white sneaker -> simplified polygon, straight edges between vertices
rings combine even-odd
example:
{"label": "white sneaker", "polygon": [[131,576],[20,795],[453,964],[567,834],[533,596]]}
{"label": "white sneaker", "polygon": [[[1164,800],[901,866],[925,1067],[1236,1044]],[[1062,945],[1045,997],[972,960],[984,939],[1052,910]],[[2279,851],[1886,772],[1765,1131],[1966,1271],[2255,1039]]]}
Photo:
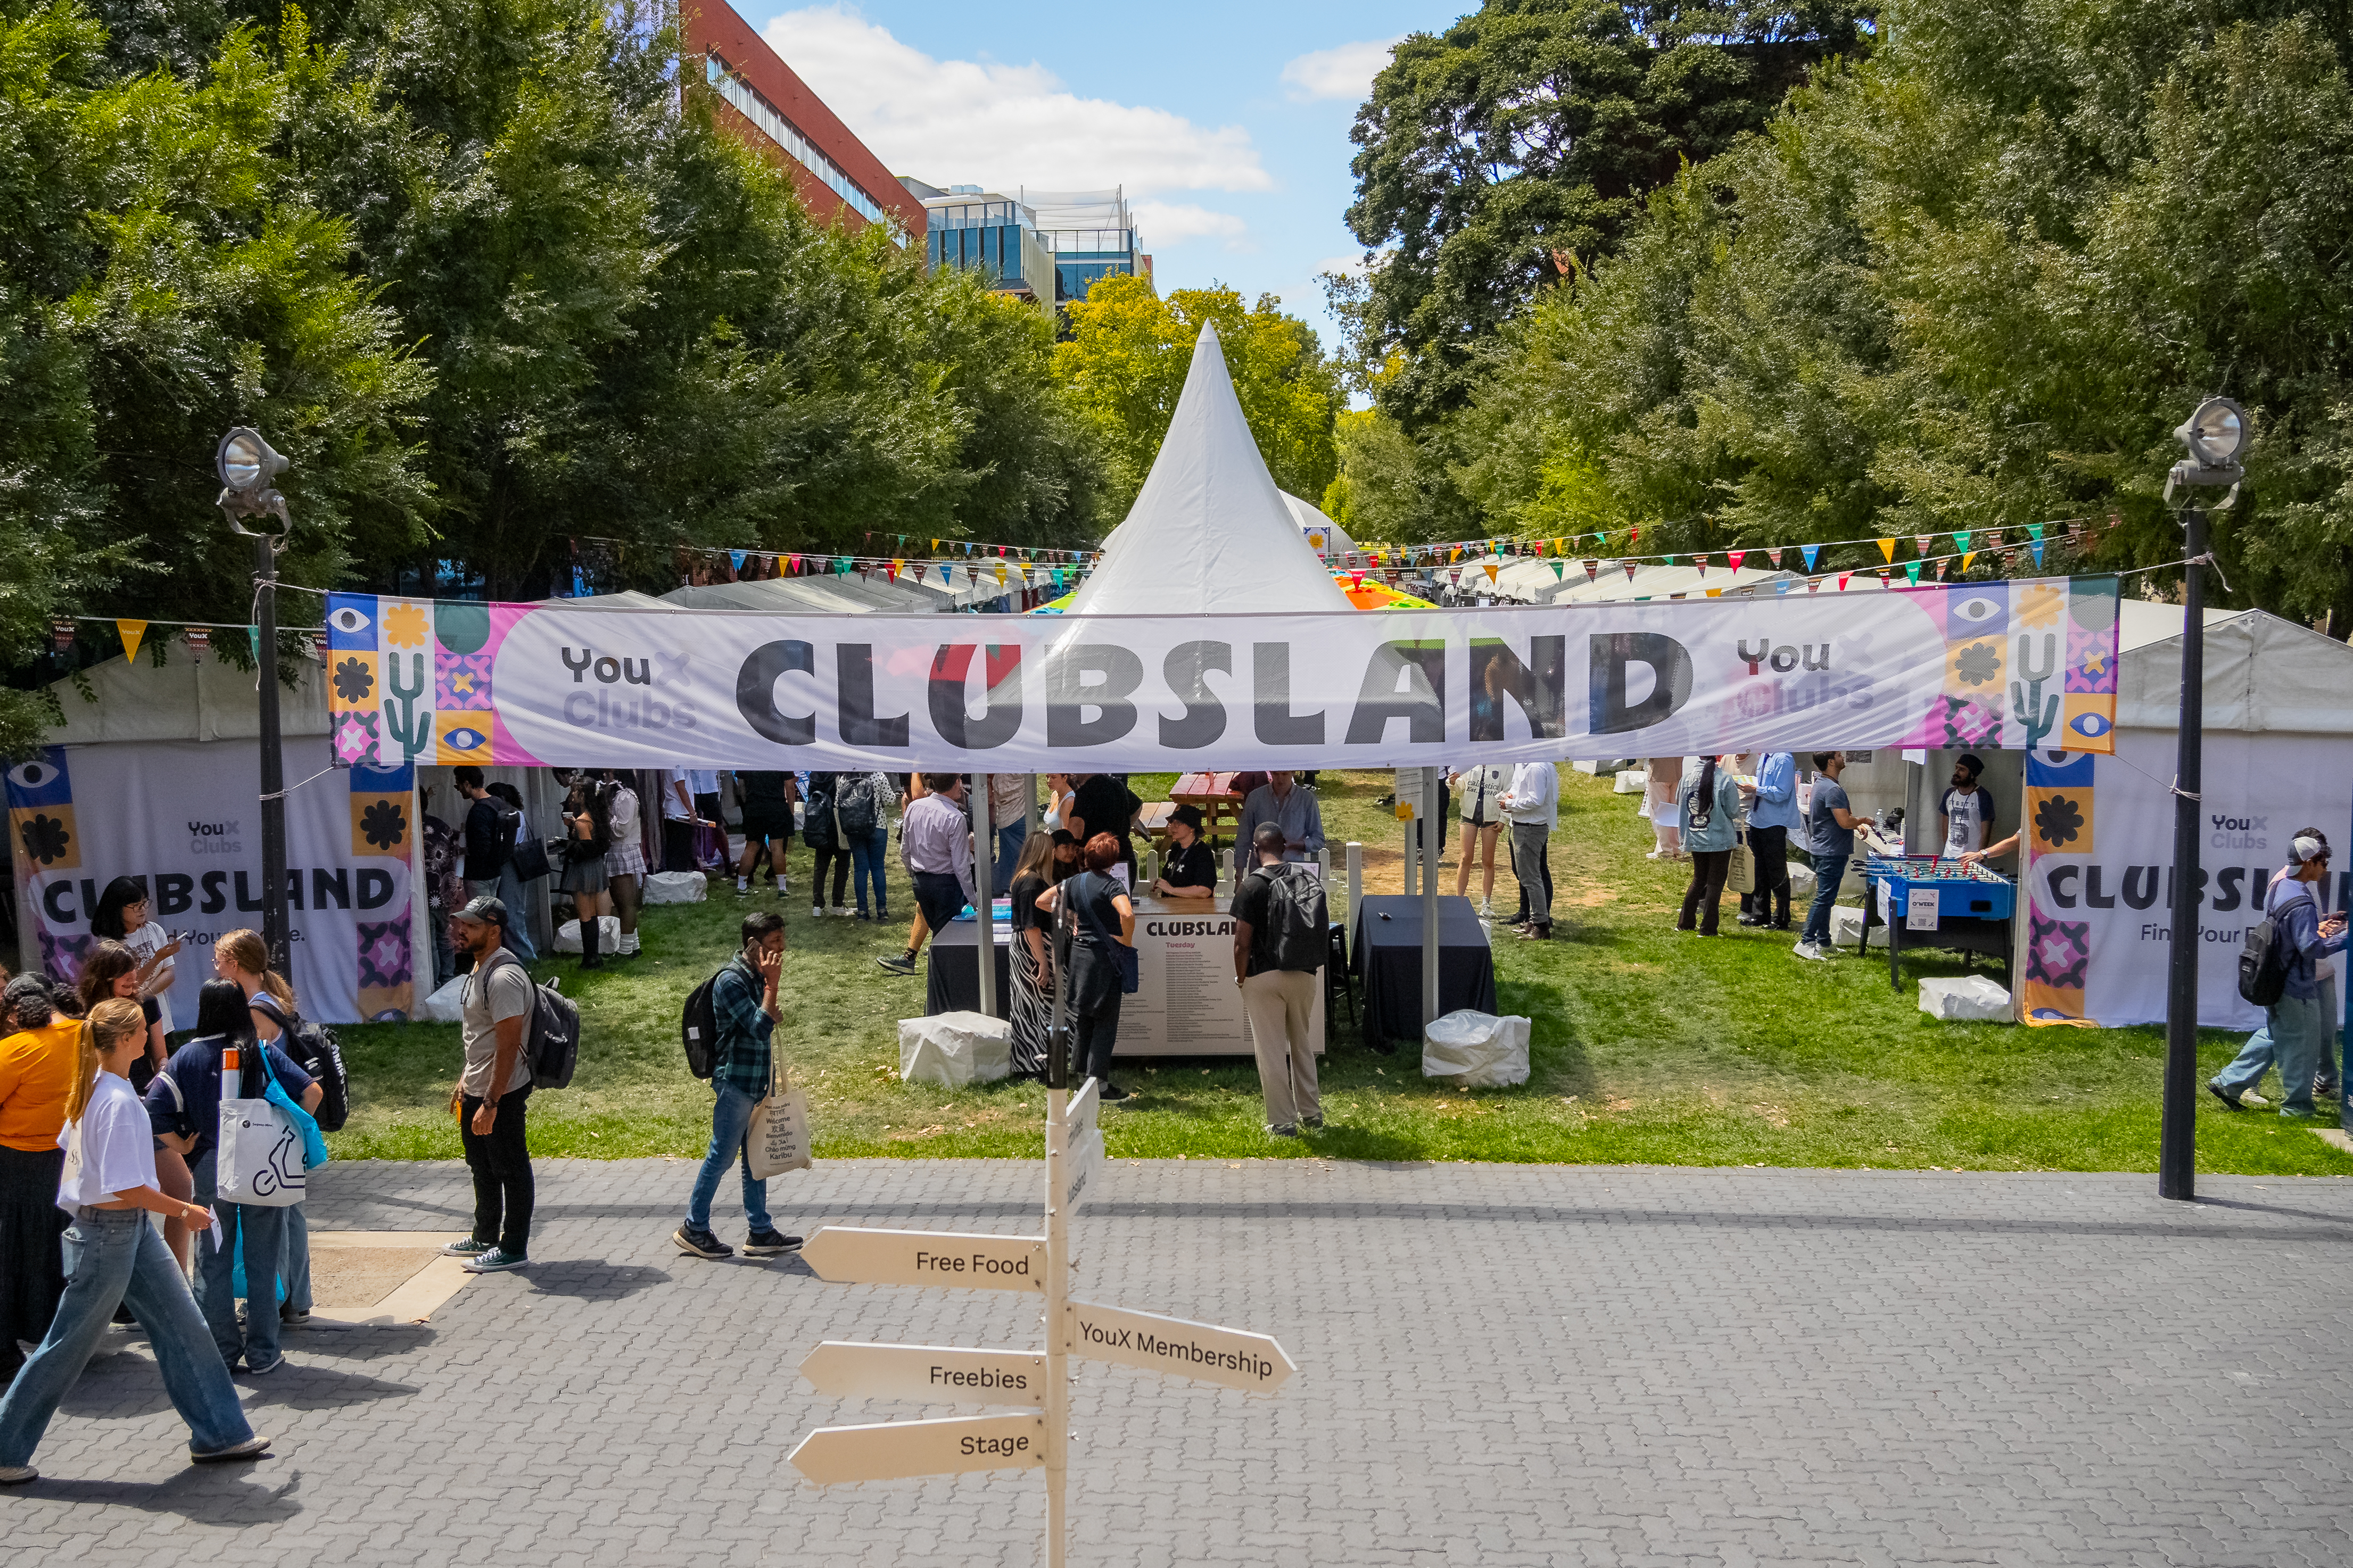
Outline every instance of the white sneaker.
{"label": "white sneaker", "polygon": [[830,914],[837,918],[852,918],[856,911],[846,906],[837,904],[830,909]]}
{"label": "white sneaker", "polygon": [[1493,916],[1492,900],[1482,898],[1479,909],[1479,918],[1482,920],[1491,920]]}
{"label": "white sneaker", "polygon": [[1813,961],[1824,961],[1830,956],[1819,944],[1805,942],[1801,942],[1794,945],[1793,952],[1799,958]]}
{"label": "white sneaker", "polygon": [[813,919],[824,918],[825,910],[822,905],[813,903],[811,912]]}
{"label": "white sneaker", "polygon": [[2268,1109],[2273,1103],[2266,1098],[2251,1090],[2241,1093],[2240,1100],[2242,1105],[2249,1108]]}

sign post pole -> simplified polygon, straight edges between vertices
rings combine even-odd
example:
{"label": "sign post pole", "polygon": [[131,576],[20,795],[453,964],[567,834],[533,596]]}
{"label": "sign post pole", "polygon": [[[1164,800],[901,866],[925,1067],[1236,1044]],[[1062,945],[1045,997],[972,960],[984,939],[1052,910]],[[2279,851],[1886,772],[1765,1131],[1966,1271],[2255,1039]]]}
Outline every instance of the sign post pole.
{"label": "sign post pole", "polygon": [[1440,769],[1429,767],[1421,771],[1422,840],[1422,935],[1421,969],[1423,1001],[1422,1018],[1425,1028],[1440,1016],[1440,966],[1439,896],[1436,872],[1439,837],[1446,824],[1435,818],[1438,810]]}
{"label": "sign post pole", "polygon": [[2193,1201],[2195,1196],[2195,1130],[2198,1081],[2196,1057],[2200,948],[2200,796],[2202,785],[2203,586],[2200,563],[2207,550],[2205,512],[2195,506],[2182,511],[2189,560],[2184,568],[2184,611],[2175,805],[2173,891],[2167,1016],[2168,1042],[2162,1081],[2158,1194],[2167,1200]]}
{"label": "sign post pole", "polygon": [[978,994],[981,1014],[994,1017],[997,1013],[997,993],[993,911],[994,868],[996,840],[993,818],[992,775],[976,773],[973,804],[975,826],[975,913],[976,918]]}
{"label": "sign post pole", "polygon": [[1058,1050],[1048,1093],[1046,1180],[1047,1255],[1045,1305],[1046,1377],[1044,1466],[1047,1503],[1047,1568],[1064,1568],[1067,1534],[1066,1499],[1069,1436],[1068,1378],[1069,1173],[1067,1062]]}

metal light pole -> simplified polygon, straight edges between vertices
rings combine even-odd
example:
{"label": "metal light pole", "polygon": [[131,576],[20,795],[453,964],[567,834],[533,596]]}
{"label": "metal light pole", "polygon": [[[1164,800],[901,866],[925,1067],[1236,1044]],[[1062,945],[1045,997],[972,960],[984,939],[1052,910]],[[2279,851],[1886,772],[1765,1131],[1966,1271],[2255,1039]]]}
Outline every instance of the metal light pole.
{"label": "metal light pole", "polygon": [[[2208,554],[2206,511],[2188,505],[2179,515],[2185,535],[2184,622],[2175,798],[2175,832],[2167,1025],[2159,1154],[2159,1196],[2176,1201],[2193,1201],[2197,1098],[2198,964],[2201,951],[2199,833],[2202,773],[2203,592],[2201,565]],[[2231,488],[2221,506],[2231,506],[2244,472],[2235,461],[2247,438],[2244,411],[2229,398],[2209,398],[2176,433],[2191,454],[2170,470],[2165,496],[2169,502],[2177,486]]]}
{"label": "metal light pole", "polygon": [[[275,665],[277,555],[285,528],[290,527],[285,500],[271,483],[288,466],[288,459],[275,452],[256,430],[234,427],[222,439],[216,451],[216,469],[223,485],[218,500],[233,531],[252,539],[255,551],[255,622],[258,632],[259,699],[264,939],[271,966],[285,973],[290,970],[287,892],[287,850],[279,689]],[[282,524],[279,534],[256,532],[244,527],[241,518],[271,516]]]}

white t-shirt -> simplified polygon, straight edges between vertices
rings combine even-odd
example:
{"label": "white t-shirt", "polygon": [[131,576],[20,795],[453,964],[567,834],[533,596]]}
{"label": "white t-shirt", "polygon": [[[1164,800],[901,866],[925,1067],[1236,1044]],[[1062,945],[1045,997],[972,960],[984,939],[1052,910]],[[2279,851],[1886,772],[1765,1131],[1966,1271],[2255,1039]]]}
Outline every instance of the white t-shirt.
{"label": "white t-shirt", "polygon": [[[124,1078],[100,1071],[79,1123],[69,1122],[59,1134],[58,1145],[69,1151],[58,1197],[58,1205],[70,1213],[83,1206],[103,1204],[128,1191],[158,1186],[153,1152],[154,1133],[145,1105]],[[79,1158],[78,1164],[71,1152],[78,1139]]]}
{"label": "white t-shirt", "polygon": [[687,821],[692,819],[693,812],[691,804],[681,800],[677,785],[687,784],[691,794],[688,770],[670,769],[664,772],[661,796],[661,815],[664,820]]}
{"label": "white t-shirt", "polygon": [[1947,832],[1943,855],[1953,858],[1983,847],[1983,828],[1987,819],[1986,808],[1990,803],[1990,792],[1974,785],[1967,789],[1952,787],[1946,791],[1940,803],[1940,811],[1947,817]]}

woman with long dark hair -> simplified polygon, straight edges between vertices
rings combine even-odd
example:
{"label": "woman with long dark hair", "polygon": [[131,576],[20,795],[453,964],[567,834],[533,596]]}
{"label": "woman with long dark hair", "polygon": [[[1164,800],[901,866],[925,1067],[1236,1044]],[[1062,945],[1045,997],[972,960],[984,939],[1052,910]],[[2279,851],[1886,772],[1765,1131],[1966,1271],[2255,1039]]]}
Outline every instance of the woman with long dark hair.
{"label": "woman with long dark hair", "polygon": [[619,925],[619,942],[615,955],[630,958],[639,951],[638,930],[647,866],[640,839],[641,804],[624,775],[613,770],[605,770],[601,777],[608,787],[607,814],[613,840],[606,852],[608,896]]}
{"label": "woman with long dark hair", "polygon": [[1735,770],[1721,765],[1718,757],[1709,756],[1699,772],[1685,782],[1680,796],[1679,821],[1682,846],[1692,857],[1693,873],[1681,907],[1676,929],[1683,931],[1697,930],[1702,936],[1718,935],[1719,908],[1738,828],[1740,797]]}
{"label": "woman with long dark hair", "polygon": [[809,772],[803,804],[802,838],[813,853],[812,918],[821,918],[827,913],[826,879],[829,865],[832,878],[829,909],[833,915],[846,917],[851,912],[844,903],[852,858],[836,818],[836,803],[840,776],[835,772]]}
{"label": "woman with long dark hair", "polygon": [[114,878],[102,892],[90,918],[94,936],[123,942],[140,961],[140,996],[156,1001],[156,1017],[166,1035],[175,1027],[168,997],[174,980],[174,958],[183,944],[152,919],[152,904],[143,882],[127,876]]}
{"label": "woman with long dark hair", "polygon": [[582,952],[581,969],[600,969],[601,918],[609,906],[609,874],[606,859],[614,839],[610,811],[612,786],[583,774],[572,786],[564,802],[561,814],[565,826],[564,863],[557,880],[558,890],[570,894],[575,903]]}
{"label": "woman with long dark hair", "polygon": [[0,997],[6,1037],[0,1039],[0,1375],[13,1376],[23,1363],[17,1342],[38,1342],[47,1331],[64,1286],[59,1238],[68,1222],[56,1202],[65,1155],[58,1138],[66,1121],[80,1037],[79,1020],[57,1015],[48,981],[37,973],[9,980]]}
{"label": "woman with long dark hair", "polygon": [[50,1194],[52,1209],[71,1216],[64,1240],[73,1258],[72,1280],[39,1338],[38,1348],[16,1374],[0,1404],[0,1484],[19,1485],[37,1478],[29,1461],[56,1410],[95,1351],[111,1316],[127,1306],[144,1330],[169,1396],[190,1429],[190,1458],[197,1463],[257,1458],[270,1444],[254,1434],[185,1283],[146,1217],[150,1212],[209,1227],[210,1213],[157,1190],[149,1112],[127,1083],[126,1068],[145,1047],[143,1011],[124,998],[100,1001],[87,1026],[75,1025],[76,1054],[62,1120],[72,1126],[58,1137],[60,1166],[69,1137],[78,1156]]}
{"label": "woman with long dark hair", "polygon": [[1039,900],[1053,883],[1054,840],[1042,833],[1025,841],[1009,889],[1011,1068],[1015,1076],[1042,1079],[1046,1074],[1050,1032],[1053,967],[1049,918],[1039,910]]}

